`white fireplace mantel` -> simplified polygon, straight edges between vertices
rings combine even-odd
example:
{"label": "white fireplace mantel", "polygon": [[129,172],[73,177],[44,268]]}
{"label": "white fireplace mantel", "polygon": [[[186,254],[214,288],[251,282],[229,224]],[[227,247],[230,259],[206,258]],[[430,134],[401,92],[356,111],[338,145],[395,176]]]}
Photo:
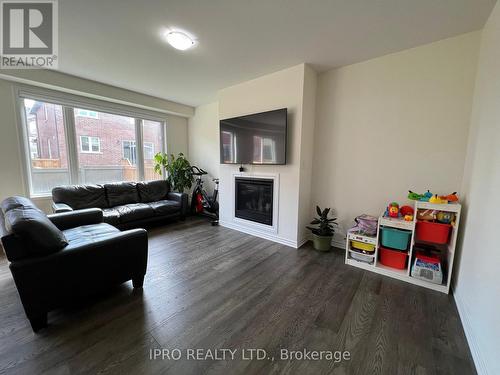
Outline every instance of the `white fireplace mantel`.
{"label": "white fireplace mantel", "polygon": [[[279,213],[279,174],[258,173],[258,174],[241,172],[232,174],[231,184],[232,204],[231,210],[232,214],[231,216],[233,223],[243,226],[254,231],[277,234],[278,233]],[[273,212],[272,225],[263,224],[241,218],[235,217],[235,181],[237,177],[242,177],[248,179],[262,179],[273,180]]]}
{"label": "white fireplace mantel", "polygon": [[[279,215],[280,173],[255,173],[235,172],[237,173],[232,173],[229,192],[231,194],[230,205],[231,215],[229,216],[229,220],[221,221],[220,224],[226,227],[241,231],[253,235],[264,238],[287,245],[296,247],[294,243],[278,236],[279,224],[280,220]],[[272,225],[263,224],[235,217],[235,178],[240,177],[248,179],[269,179],[273,180],[273,214]]]}

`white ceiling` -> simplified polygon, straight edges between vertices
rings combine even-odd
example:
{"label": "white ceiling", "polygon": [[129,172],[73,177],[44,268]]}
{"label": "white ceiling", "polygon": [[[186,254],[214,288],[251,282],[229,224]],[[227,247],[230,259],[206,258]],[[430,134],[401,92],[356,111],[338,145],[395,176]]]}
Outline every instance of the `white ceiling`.
{"label": "white ceiling", "polygon": [[[250,79],[304,62],[311,63],[319,71],[368,59],[482,28],[496,0],[201,0],[60,0],[59,5],[59,56],[59,68],[63,72],[190,105],[198,105],[216,99],[216,90]],[[159,37],[163,28],[179,28],[190,32],[199,41],[194,49],[181,53],[168,45]]]}

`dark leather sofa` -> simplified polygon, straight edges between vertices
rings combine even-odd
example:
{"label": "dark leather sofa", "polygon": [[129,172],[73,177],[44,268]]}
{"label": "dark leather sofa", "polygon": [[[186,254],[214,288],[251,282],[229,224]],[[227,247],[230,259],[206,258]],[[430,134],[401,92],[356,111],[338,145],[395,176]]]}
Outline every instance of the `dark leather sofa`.
{"label": "dark leather sofa", "polygon": [[102,221],[103,217],[102,210],[97,208],[78,210],[50,215],[46,215],[33,204],[29,199],[21,197],[9,197],[1,203],[0,216],[0,232],[2,245],[26,314],[34,331],[47,325],[47,312],[63,305],[68,301],[84,295],[91,294],[104,287],[132,280],[134,288],[142,287],[143,281],[147,266],[148,248],[147,232],[143,229],[137,229],[122,231]]}
{"label": "dark leather sofa", "polygon": [[56,187],[52,191],[53,209],[56,213],[88,208],[101,208],[103,212],[103,221],[122,229],[144,226],[157,221],[178,218],[184,218],[187,212],[188,204],[188,194],[171,192],[167,181],[163,180],[142,182],[123,182],[100,185],[72,185]]}

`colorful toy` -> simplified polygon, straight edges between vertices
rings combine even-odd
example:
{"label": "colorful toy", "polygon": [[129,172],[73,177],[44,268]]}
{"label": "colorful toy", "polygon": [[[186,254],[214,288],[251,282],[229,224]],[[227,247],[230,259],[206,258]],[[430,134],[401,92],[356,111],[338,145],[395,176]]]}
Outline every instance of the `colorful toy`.
{"label": "colorful toy", "polygon": [[436,212],[433,210],[425,210],[419,209],[421,210],[417,210],[417,220],[422,221],[434,221],[436,218]]}
{"label": "colorful toy", "polygon": [[459,198],[458,197],[457,192],[452,192],[454,193],[444,196],[440,196],[440,198],[449,202],[458,202]]}
{"label": "colorful toy", "polygon": [[440,211],[437,214],[437,221],[440,223],[446,224],[450,224],[453,221],[454,217],[453,213],[450,212]]}
{"label": "colorful toy", "polygon": [[399,204],[395,202],[393,202],[389,204],[387,210],[389,218],[390,217],[397,218],[400,216],[399,209]]}
{"label": "colorful toy", "polygon": [[438,257],[417,252],[413,266],[411,272],[411,276],[420,279],[431,282],[437,284],[441,284],[443,280],[443,274],[441,265],[440,261]]}
{"label": "colorful toy", "polygon": [[419,194],[411,191],[412,190],[409,190],[408,197],[408,199],[412,200],[425,201],[429,201],[429,200],[433,195],[428,189],[427,192],[423,194]]}
{"label": "colorful toy", "polygon": [[420,200],[421,195],[417,193],[413,192],[410,190],[409,190],[407,198],[411,200]]}
{"label": "colorful toy", "polygon": [[403,217],[405,221],[413,221],[414,214],[414,210],[412,207],[405,205],[400,208],[400,213]]}
{"label": "colorful toy", "polygon": [[428,189],[427,192],[423,194],[423,196],[421,200],[422,201],[426,201],[428,202],[433,195]]}
{"label": "colorful toy", "polygon": [[438,204],[447,204],[449,200],[443,199],[436,194],[429,198],[429,203]]}

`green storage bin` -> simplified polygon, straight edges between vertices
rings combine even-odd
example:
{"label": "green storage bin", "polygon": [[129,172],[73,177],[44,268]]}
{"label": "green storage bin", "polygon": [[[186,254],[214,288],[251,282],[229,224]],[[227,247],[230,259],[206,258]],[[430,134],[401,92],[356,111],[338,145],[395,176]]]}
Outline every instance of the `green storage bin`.
{"label": "green storage bin", "polygon": [[394,249],[401,250],[408,250],[411,237],[411,231],[403,230],[398,229],[389,227],[381,227],[381,242],[382,246]]}

